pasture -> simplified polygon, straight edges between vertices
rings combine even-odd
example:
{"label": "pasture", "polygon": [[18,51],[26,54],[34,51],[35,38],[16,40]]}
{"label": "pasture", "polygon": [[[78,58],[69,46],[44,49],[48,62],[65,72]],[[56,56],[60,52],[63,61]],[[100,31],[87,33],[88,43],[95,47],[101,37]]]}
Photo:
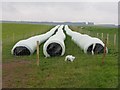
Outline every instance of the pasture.
{"label": "pasture", "polygon": [[[41,34],[46,32],[52,28],[53,26],[46,25],[28,24],[23,24],[7,23],[3,23],[2,26],[2,76],[3,82],[2,80],[3,88],[113,88],[118,87],[118,42],[116,43],[116,47],[114,47],[114,33],[118,34],[118,29],[116,28],[110,28],[95,26],[85,26],[85,28],[81,29],[80,26],[70,26],[71,29],[81,33],[86,33],[90,35],[91,36],[96,36],[96,33],[104,33],[104,38],[107,33],[109,33],[109,44],[107,45],[109,52],[106,56],[105,58],[105,62],[103,65],[102,62],[103,54],[97,55],[92,55],[84,54],[82,50],[73,42],[71,41],[71,37],[70,37],[66,35],[65,44],[66,48],[65,55],[61,57],[57,57],[45,58],[43,54],[43,45],[44,43],[40,45],[40,66],[36,66],[36,52],[32,55],[31,56],[27,56],[19,57],[11,55],[11,50],[14,44],[20,40],[25,39],[26,39],[32,36]],[[69,55],[67,54],[71,54],[76,57],[75,61],[73,62],[65,62],[64,60],[66,55]],[[101,38],[101,35],[99,35],[98,38]]]}

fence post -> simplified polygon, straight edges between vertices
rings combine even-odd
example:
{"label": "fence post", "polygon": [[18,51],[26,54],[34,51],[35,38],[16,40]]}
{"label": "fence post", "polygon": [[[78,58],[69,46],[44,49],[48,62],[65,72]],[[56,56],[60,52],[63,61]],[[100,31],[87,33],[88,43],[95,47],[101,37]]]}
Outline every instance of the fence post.
{"label": "fence post", "polygon": [[13,44],[14,42],[14,32],[13,34]]}
{"label": "fence post", "polygon": [[87,34],[90,35],[90,31],[88,31]]}
{"label": "fence post", "polygon": [[103,40],[103,36],[104,36],[102,32],[101,37],[102,41]]}
{"label": "fence post", "polygon": [[104,50],[102,61],[102,64],[104,64],[104,60],[106,53],[106,48],[107,44],[106,46],[107,42],[107,39],[105,39],[104,45],[105,43]]}
{"label": "fence post", "polygon": [[40,60],[39,55],[39,41],[37,41],[37,66],[39,66],[39,58]]}
{"label": "fence post", "polygon": [[114,47],[116,47],[116,34],[114,34]]}
{"label": "fence post", "polygon": [[107,46],[109,43],[109,34],[107,32]]}
{"label": "fence post", "polygon": [[97,33],[97,37],[99,37],[99,33]]}

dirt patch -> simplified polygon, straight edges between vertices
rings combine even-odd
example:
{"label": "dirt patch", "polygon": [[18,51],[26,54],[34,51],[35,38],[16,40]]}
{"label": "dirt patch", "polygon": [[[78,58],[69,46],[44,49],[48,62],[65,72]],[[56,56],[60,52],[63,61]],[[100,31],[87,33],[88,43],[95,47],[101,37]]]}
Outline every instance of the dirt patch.
{"label": "dirt patch", "polygon": [[18,86],[16,85],[22,84],[20,85],[24,85],[26,79],[27,80],[28,79],[27,76],[28,75],[33,71],[30,66],[32,62],[33,61],[28,61],[22,60],[20,61],[16,61],[7,63],[3,63],[2,66],[2,87],[5,88],[13,88]]}
{"label": "dirt patch", "polygon": [[26,64],[30,64],[32,62],[30,61],[20,60],[22,61],[17,61],[5,63],[2,64],[2,69],[5,70],[10,70],[15,68],[18,67],[22,66]]}

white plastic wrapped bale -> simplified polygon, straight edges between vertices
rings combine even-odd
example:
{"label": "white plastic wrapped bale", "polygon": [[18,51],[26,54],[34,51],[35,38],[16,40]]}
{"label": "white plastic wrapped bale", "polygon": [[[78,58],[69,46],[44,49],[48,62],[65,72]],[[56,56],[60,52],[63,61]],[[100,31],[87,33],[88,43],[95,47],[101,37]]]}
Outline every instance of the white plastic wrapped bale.
{"label": "white plastic wrapped bale", "polygon": [[43,47],[43,52],[46,57],[59,56],[60,56],[64,55],[65,51],[65,46],[64,41],[66,37],[63,31],[63,26],[65,25],[61,25],[58,29],[59,30],[55,33],[57,34],[55,34],[48,39],[45,43]]}
{"label": "white plastic wrapped bale", "polygon": [[[98,38],[92,37],[86,34],[82,34],[71,30],[68,26],[69,25],[65,25],[65,30],[67,34],[67,35],[71,36],[71,37],[75,44],[76,43],[84,52],[85,53],[89,53],[93,55],[96,54],[103,53],[104,51],[104,46],[105,46],[103,42]],[[106,46],[106,50],[108,54],[108,50]]]}
{"label": "white plastic wrapped bale", "polygon": [[31,37],[27,39],[23,40],[21,40],[15,44],[11,51],[12,54],[18,56],[30,55],[34,53],[36,49],[37,45],[37,43],[35,42],[39,41],[39,45],[40,44],[45,41],[51,36],[53,35],[60,25],[58,25],[56,26],[49,31],[44,34],[39,35]]}

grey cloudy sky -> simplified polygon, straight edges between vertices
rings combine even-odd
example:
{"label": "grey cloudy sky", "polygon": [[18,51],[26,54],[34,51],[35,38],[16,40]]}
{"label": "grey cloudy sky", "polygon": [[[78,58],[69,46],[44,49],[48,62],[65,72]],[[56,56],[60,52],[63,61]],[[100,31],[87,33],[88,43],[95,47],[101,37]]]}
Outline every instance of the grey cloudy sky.
{"label": "grey cloudy sky", "polygon": [[95,24],[103,23],[114,24],[118,24],[118,3],[116,2],[71,2],[73,3],[67,2],[53,2],[55,3],[49,2],[3,2],[2,5],[2,20],[20,20],[37,21],[51,21],[66,22],[70,21],[75,22],[81,22],[83,21],[87,22],[89,21],[97,23]]}

